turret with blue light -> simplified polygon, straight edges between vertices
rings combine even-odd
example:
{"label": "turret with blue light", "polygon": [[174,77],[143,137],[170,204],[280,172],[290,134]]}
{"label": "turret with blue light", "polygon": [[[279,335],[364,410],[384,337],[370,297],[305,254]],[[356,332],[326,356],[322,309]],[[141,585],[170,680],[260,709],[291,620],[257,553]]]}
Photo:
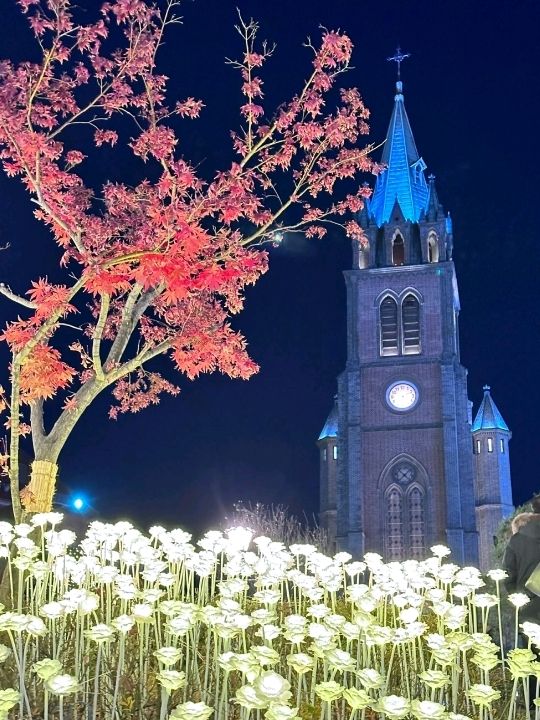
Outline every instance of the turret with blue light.
{"label": "turret with blue light", "polygon": [[483,385],[484,396],[472,426],[472,432],[487,431],[485,432],[496,431],[505,432],[510,440],[512,434],[492,398],[490,392],[491,389],[489,385]]}
{"label": "turret with blue light", "polygon": [[334,403],[317,441],[320,455],[320,517],[321,525],[327,529],[330,541],[334,541],[336,534],[336,494],[338,447],[338,405],[336,396]]}
{"label": "turret with blue light", "polygon": [[483,530],[479,535],[479,550],[481,567],[488,567],[492,564],[493,544],[502,520],[511,515],[514,510],[512,496],[509,445],[512,434],[495,403],[491,395],[490,385],[484,385],[484,395],[471,428],[475,470],[475,496],[477,526]]}

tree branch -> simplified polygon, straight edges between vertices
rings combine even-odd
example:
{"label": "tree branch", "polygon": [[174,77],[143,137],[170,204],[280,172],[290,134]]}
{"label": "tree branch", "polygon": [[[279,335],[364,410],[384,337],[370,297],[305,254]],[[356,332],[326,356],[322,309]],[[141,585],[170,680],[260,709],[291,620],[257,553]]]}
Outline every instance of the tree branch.
{"label": "tree branch", "polygon": [[64,409],[58,418],[46,439],[45,443],[48,454],[48,459],[56,459],[74,427],[84,412],[102,390],[106,388],[109,383],[103,380],[99,381],[94,377],[89,380],[77,391],[73,397],[75,401],[75,406],[70,409]]}
{"label": "tree branch", "polygon": [[41,397],[30,404],[30,420],[33,446],[35,455],[37,455],[39,449],[40,449],[45,437],[44,421],[43,406],[44,402]]}
{"label": "tree branch", "polygon": [[163,290],[163,285],[147,291],[140,296],[142,288],[138,283],[133,288],[126,302],[119,327],[117,332],[117,336],[109,352],[105,365],[107,367],[112,367],[120,361],[138,322],[144,313],[156,298]]}
{"label": "tree branch", "polygon": [[48,204],[43,199],[38,178],[34,183],[34,188],[37,197],[31,200],[33,202],[52,218],[69,236],[73,242],[77,250],[81,253],[85,253],[85,248],[82,242],[81,235],[81,231],[72,229],[63,221],[55,215],[55,214]]}
{"label": "tree branch", "polygon": [[0,283],[0,293],[9,299],[21,305],[31,309],[37,309],[37,304],[23,297],[18,295],[12,291],[9,287],[3,283]]}
{"label": "tree branch", "polygon": [[[22,366],[32,351],[38,344],[44,340],[51,329],[59,320],[64,310],[63,305],[59,305],[43,323],[28,342],[24,346],[17,357],[20,364]],[[65,303],[69,303],[84,286],[85,278],[80,278],[72,287],[70,292]]]}
{"label": "tree branch", "polygon": [[[95,107],[100,107],[99,102],[114,86],[115,82],[123,78],[126,70],[129,65],[129,57],[128,56],[110,82],[100,88],[99,93],[89,101],[86,106],[80,109],[53,131],[49,134],[48,138],[53,139],[61,133],[75,121],[91,109]],[[137,53],[138,45],[143,34],[141,29],[137,38],[132,43],[130,48],[132,56]]]}
{"label": "tree branch", "polygon": [[155,346],[144,348],[134,357],[130,360],[126,361],[124,364],[110,372],[107,376],[110,380],[111,384],[126,375],[140,367],[147,362],[170,349],[173,344],[172,338],[168,338]]}
{"label": "tree branch", "polygon": [[98,380],[104,380],[104,374],[100,356],[101,342],[110,306],[110,298],[109,294],[105,293],[102,296],[101,305],[99,315],[93,335],[92,344],[92,360],[95,373]]}

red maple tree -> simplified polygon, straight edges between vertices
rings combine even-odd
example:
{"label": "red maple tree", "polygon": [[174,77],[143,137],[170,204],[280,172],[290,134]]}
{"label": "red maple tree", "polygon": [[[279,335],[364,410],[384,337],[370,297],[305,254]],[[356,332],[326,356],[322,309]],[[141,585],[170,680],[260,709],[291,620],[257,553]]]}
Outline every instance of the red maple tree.
{"label": "red maple tree", "polygon": [[[314,238],[324,235],[326,221],[341,224],[350,236],[362,242],[361,228],[345,214],[361,209],[364,187],[336,201],[335,184],[372,168],[368,147],[358,147],[359,136],[367,134],[367,111],[356,89],[342,89],[335,106],[328,110],[328,94],[350,62],[352,43],[342,32],[323,31],[319,47],[307,44],[313,54],[310,75],[299,93],[271,113],[264,106],[261,69],[273,50],[256,44],[257,24],[240,20],[237,28],[243,40],[242,58],[231,63],[240,73],[243,98],[238,132],[232,133],[231,163],[205,182],[188,160],[176,151],[178,118],[197,119],[204,105],[190,96],[173,104],[167,101],[167,78],[157,72],[156,57],[165,29],[176,21],[177,0],[112,0],[103,4],[92,22],[83,23],[73,0],[18,0],[39,48],[39,62],[0,62],[0,155],[6,175],[21,179],[33,203],[35,216],[46,225],[58,246],[66,284],[53,284],[40,277],[24,294],[2,283],[0,292],[19,306],[22,316],[10,321],[0,337],[12,351],[10,388],[0,398],[6,412],[9,437],[4,462],[9,474],[15,518],[19,521],[24,513],[51,509],[59,454],[80,417],[98,395],[110,387],[115,401],[109,414],[142,410],[165,393],[177,394],[178,388],[148,366],[157,355],[168,354],[179,371],[191,379],[204,372],[220,371],[232,377],[249,378],[258,368],[247,354],[245,338],[230,327],[229,317],[242,309],[244,288],[266,271],[268,259],[263,243],[278,242],[284,232],[301,231]],[[153,163],[159,172],[137,184],[107,182],[101,189],[90,188],[84,178],[85,154],[73,144],[78,137],[83,148],[91,131],[96,154],[104,144],[123,144],[143,162]],[[19,494],[20,437],[31,432],[34,454],[30,484]],[[119,115],[133,119],[132,130],[123,138],[114,121]],[[69,345],[57,332],[66,325],[82,329]],[[47,401],[64,393],[63,409],[51,408]]]}

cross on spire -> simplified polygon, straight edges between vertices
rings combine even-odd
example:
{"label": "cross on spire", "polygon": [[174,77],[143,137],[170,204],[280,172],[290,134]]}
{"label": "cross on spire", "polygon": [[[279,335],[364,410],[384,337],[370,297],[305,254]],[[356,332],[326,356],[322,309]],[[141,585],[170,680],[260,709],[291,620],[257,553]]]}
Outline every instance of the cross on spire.
{"label": "cross on spire", "polygon": [[400,79],[400,68],[402,61],[410,57],[410,53],[404,53],[399,46],[398,46],[394,55],[390,57],[387,57],[387,61],[391,61],[396,62],[397,66],[397,76],[398,82]]}

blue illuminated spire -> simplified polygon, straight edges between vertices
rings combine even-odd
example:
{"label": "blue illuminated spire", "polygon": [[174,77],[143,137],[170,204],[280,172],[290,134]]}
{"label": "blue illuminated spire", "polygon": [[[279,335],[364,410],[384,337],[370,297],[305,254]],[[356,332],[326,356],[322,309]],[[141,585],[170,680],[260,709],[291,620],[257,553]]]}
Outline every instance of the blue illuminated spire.
{"label": "blue illuminated spire", "polygon": [[424,173],[427,166],[418,153],[404,104],[402,81],[398,79],[393,111],[384,145],[381,161],[387,167],[378,175],[368,211],[378,227],[389,221],[396,200],[406,221],[418,222],[427,210],[430,192]]}
{"label": "blue illuminated spire", "polygon": [[318,440],[323,440],[329,438],[336,438],[338,434],[338,411],[337,402],[334,402],[333,407],[319,436]]}
{"label": "blue illuminated spire", "polygon": [[484,388],[484,397],[480,405],[479,409],[472,426],[472,432],[483,430],[503,430],[509,432],[508,427],[490,395],[490,388],[487,384]]}

